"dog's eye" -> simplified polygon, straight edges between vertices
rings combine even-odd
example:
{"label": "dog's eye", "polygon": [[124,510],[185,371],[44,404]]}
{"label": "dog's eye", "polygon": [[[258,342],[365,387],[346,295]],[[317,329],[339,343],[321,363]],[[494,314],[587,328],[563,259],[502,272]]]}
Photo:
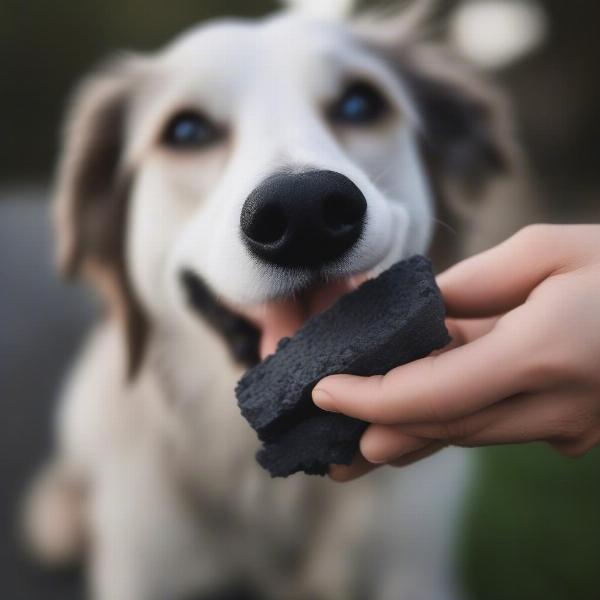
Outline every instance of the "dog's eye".
{"label": "dog's eye", "polygon": [[162,143],[167,146],[178,149],[191,149],[209,145],[219,141],[224,135],[223,129],[214,124],[206,117],[200,113],[190,110],[185,110],[173,116],[167,124],[162,135]]}
{"label": "dog's eye", "polygon": [[333,104],[328,111],[330,119],[334,122],[342,124],[357,125],[368,125],[374,123],[384,116],[389,110],[388,103],[380,92],[370,84],[365,82],[356,82],[347,87],[342,97]]}

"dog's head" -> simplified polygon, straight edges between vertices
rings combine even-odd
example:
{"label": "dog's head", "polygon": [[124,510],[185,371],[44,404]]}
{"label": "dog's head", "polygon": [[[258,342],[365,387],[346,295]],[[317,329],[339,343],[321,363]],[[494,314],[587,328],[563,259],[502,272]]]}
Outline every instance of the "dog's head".
{"label": "dog's head", "polygon": [[69,274],[84,272],[101,288],[126,326],[133,371],[139,363],[149,322],[186,322],[199,312],[229,338],[239,359],[256,360],[260,333],[263,354],[272,350],[277,340],[365,277],[406,256],[426,251],[432,234],[434,193],[443,177],[456,183],[479,183],[506,166],[496,113],[487,96],[450,63],[441,62],[405,32],[398,38],[378,34],[378,23],[333,23],[283,13],[259,22],[227,21],[196,27],[153,56],[124,56],[86,80],[78,91],[68,122],[65,150],[59,171],[57,208],[62,266]]}

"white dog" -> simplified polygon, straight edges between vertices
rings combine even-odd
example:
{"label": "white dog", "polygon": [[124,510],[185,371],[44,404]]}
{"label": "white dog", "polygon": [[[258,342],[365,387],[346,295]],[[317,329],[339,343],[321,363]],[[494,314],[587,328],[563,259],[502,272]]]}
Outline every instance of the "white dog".
{"label": "white dog", "polygon": [[393,510],[388,506],[385,523],[379,510],[386,478],[375,475],[347,485],[302,475],[273,481],[255,464],[256,437],[238,411],[232,390],[244,367],[272,351],[278,340],[364,277],[374,275],[401,258],[427,251],[434,224],[434,192],[450,185],[472,188],[506,167],[499,117],[487,94],[439,51],[426,48],[413,34],[412,22],[396,18],[329,21],[286,12],[258,21],[230,20],[200,25],[155,54],[122,57],[83,82],[71,109],[58,177],[57,208],[61,263],[66,273],[84,275],[101,294],[108,308],[106,318],[93,332],[68,381],[59,415],[56,455],[35,484],[29,503],[28,532],[41,557],[53,562],[71,559],[85,548],[92,596],[100,600],[167,600],[197,592],[210,599],[227,590],[242,589],[261,598],[418,598],[418,593],[405,594],[397,563],[385,555]]}

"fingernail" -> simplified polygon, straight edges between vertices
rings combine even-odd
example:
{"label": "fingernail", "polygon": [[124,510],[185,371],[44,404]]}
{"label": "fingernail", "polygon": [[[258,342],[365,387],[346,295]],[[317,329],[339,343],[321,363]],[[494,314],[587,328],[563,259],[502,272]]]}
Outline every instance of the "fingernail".
{"label": "fingernail", "polygon": [[312,394],[312,398],[315,404],[325,411],[336,412],[338,411],[335,408],[333,397],[326,391],[318,387],[313,390]]}

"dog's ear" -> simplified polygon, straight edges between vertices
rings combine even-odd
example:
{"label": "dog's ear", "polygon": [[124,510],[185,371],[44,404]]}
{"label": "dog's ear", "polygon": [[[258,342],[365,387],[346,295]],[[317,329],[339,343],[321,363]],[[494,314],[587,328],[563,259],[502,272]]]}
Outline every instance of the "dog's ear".
{"label": "dog's ear", "polygon": [[462,192],[477,192],[491,177],[509,172],[515,161],[515,150],[511,142],[510,120],[506,104],[502,96],[478,74],[453,54],[448,47],[432,45],[426,41],[435,5],[432,1],[424,0],[412,3],[408,10],[390,15],[364,15],[355,21],[355,32],[366,42],[367,47],[383,59],[396,74],[412,106],[422,149],[437,186],[457,188]]}
{"label": "dog's ear", "polygon": [[490,178],[508,173],[513,166],[515,150],[511,145],[510,121],[504,99],[482,77],[474,75],[467,66],[442,49],[416,47],[404,52],[394,60],[394,65],[411,100],[418,119],[418,129],[422,148],[433,174],[440,178],[439,184],[457,186],[468,192],[478,192]]}
{"label": "dog's ear", "polygon": [[122,163],[122,158],[128,107],[134,88],[142,75],[142,59],[128,55],[112,62],[82,82],[75,94],[67,117],[61,158],[58,168],[55,196],[55,221],[58,237],[58,258],[61,271],[68,277],[84,276],[99,290],[113,314],[123,323],[129,358],[129,374],[133,375],[141,363],[147,332],[146,319],[132,289],[125,262],[125,235],[130,177]]}

